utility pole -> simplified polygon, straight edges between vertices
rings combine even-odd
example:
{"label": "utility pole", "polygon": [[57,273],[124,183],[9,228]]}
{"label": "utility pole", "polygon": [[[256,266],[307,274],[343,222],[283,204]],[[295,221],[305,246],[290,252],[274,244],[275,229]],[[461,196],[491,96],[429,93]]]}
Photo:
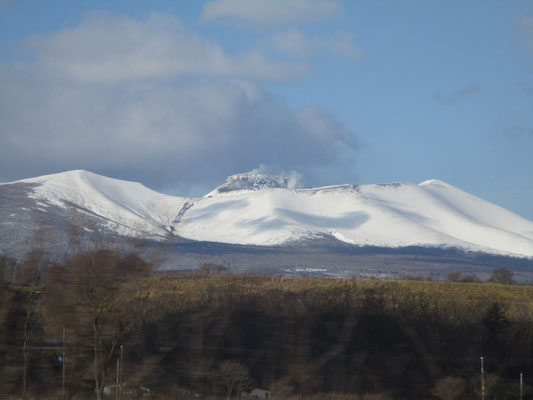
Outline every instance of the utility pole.
{"label": "utility pole", "polygon": [[119,373],[118,392],[118,400],[120,400],[121,396],[122,379],[123,367],[123,345],[121,345],[120,348],[120,364]]}
{"label": "utility pole", "polygon": [[116,384],[115,388],[116,392],[116,399],[118,400],[119,398],[119,382],[120,364],[120,358],[117,358],[116,371]]}
{"label": "utility pole", "polygon": [[63,328],[63,338],[62,359],[62,400],[65,400],[65,382],[66,354],[65,346],[66,338],[66,334],[65,325]]}
{"label": "utility pole", "polygon": [[523,400],[523,374],[521,371],[520,376],[520,400]]}
{"label": "utility pole", "polygon": [[481,388],[482,400],[485,400],[485,388],[484,369],[484,357],[482,356],[480,357],[481,365]]}

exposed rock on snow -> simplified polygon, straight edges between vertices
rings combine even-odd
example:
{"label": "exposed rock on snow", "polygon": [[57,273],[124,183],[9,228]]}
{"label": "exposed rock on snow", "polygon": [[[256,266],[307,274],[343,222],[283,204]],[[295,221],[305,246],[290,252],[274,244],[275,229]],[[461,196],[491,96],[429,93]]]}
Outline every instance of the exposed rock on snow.
{"label": "exposed rock on snow", "polygon": [[223,184],[205,196],[206,197],[236,191],[253,191],[270,188],[288,188],[289,179],[286,177],[281,177],[269,175],[261,173],[256,170],[254,170],[248,173],[236,174],[228,177]]}

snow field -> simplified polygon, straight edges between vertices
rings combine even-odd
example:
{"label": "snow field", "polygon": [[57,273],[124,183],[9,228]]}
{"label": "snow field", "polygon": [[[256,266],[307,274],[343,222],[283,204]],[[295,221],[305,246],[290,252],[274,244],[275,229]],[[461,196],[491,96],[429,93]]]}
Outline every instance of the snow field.
{"label": "snow field", "polygon": [[248,186],[234,190],[214,190],[202,198],[189,198],[164,195],[137,183],[108,178],[86,171],[78,170],[23,180],[18,182],[38,184],[33,190],[33,197],[39,201],[67,208],[71,205],[100,217],[107,227],[122,235],[163,238],[171,232],[188,239],[240,244],[275,245],[321,235],[331,235],[342,241],[353,244],[395,247],[412,245],[458,247],[469,250],[518,256],[533,257],[533,223],[501,207],[492,204],[438,180],[425,181],[418,185],[406,182],[380,185],[345,185],[311,189],[296,189],[269,187],[261,188],[260,182],[269,182],[265,177],[238,175]]}

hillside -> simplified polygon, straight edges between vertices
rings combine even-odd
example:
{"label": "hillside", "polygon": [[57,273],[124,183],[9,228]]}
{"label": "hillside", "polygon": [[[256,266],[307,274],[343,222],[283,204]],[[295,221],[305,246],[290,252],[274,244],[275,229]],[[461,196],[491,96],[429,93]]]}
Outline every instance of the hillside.
{"label": "hillside", "polygon": [[[218,368],[226,361],[237,362],[249,372],[249,389],[256,387],[267,388],[280,399],[316,394],[317,398],[340,398],[321,396],[317,393],[384,394],[379,399],[429,398],[431,389],[444,378],[453,377],[461,379],[464,398],[479,398],[479,357],[483,354],[491,396],[504,399],[516,398],[517,379],[521,371],[527,376],[532,366],[533,286],[441,282],[385,281],[357,279],[326,279],[278,276],[184,274],[145,276],[134,280],[122,273],[136,257],[121,258],[114,253],[91,253],[81,257],[96,257],[120,268],[114,273],[98,275],[99,279],[87,283],[76,271],[92,267],[76,258],[70,260],[67,268],[56,266],[42,287],[5,286],[3,294],[6,301],[0,303],[0,316],[24,315],[24,292],[41,293],[44,301],[38,303],[32,347],[58,339],[66,323],[69,360],[67,374],[68,390],[78,398],[93,395],[93,331],[86,310],[95,306],[100,316],[103,354],[109,354],[100,368],[108,373],[108,381],[114,382],[116,361],[121,355],[117,343],[124,346],[123,376],[129,385],[149,387],[158,398],[195,399],[190,393],[200,393],[199,398],[223,398],[225,387],[212,379]],[[24,320],[21,316],[14,324],[2,324],[5,345],[0,345],[0,352],[6,361],[0,368],[0,384],[9,395],[19,394]],[[61,389],[61,370],[54,363],[54,348],[31,352],[29,392],[36,397],[56,398]],[[114,299],[109,308],[99,308],[99,303],[83,303],[86,293],[78,289],[94,283],[98,289],[97,299]],[[91,266],[102,273],[102,262]],[[531,387],[526,380],[526,395],[531,396]]]}

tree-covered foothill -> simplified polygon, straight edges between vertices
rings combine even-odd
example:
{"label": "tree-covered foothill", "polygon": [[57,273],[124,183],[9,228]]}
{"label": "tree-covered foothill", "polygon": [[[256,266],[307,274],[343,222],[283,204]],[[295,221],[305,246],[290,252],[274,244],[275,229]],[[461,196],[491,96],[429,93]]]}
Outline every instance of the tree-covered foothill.
{"label": "tree-covered foothill", "polygon": [[[518,398],[520,372],[524,374],[524,398],[531,394],[529,383],[533,370],[533,286],[520,285],[465,283],[462,276],[451,276],[455,282],[391,281],[221,274],[217,268],[206,268],[196,274],[149,274],[151,266],[136,256],[110,251],[92,251],[76,254],[63,264],[49,267],[46,276],[30,284],[15,280],[3,280],[0,307],[0,355],[5,362],[0,365],[0,386],[8,396],[25,396],[29,398],[61,398],[64,389],[66,398],[105,398],[107,393],[114,397],[129,398],[144,394],[169,399],[207,398],[225,399],[238,398],[256,388],[268,389],[274,398],[370,400],[403,399],[481,399],[480,355],[484,357],[485,399],[505,399]],[[42,266],[43,260],[34,253],[27,262]],[[35,277],[30,268],[25,276]],[[31,335],[24,333],[31,324]]]}

